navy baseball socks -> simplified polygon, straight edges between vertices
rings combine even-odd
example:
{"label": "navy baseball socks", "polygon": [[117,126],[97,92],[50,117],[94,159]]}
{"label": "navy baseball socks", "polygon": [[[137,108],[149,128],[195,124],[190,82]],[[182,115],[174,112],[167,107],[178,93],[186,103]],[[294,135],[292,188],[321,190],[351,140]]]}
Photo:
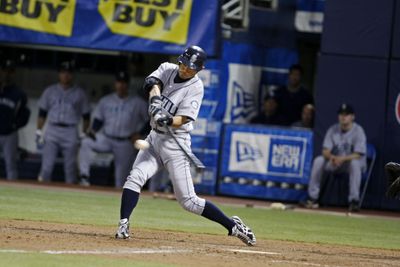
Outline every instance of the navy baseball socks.
{"label": "navy baseball socks", "polygon": [[232,218],[228,218],[221,210],[212,203],[206,200],[205,206],[203,212],[201,216],[218,223],[225,227],[228,231],[228,235],[238,237],[241,241],[250,246],[256,245],[256,238],[254,234],[250,228],[244,224],[242,220],[238,216],[233,216]]}
{"label": "navy baseball socks", "polygon": [[[237,237],[247,245],[252,246],[256,244],[256,239],[254,234],[250,228],[244,224],[240,218],[236,216],[229,218],[217,207],[213,203],[206,201],[204,209],[201,216],[218,223],[225,227],[228,231],[228,235]],[[139,197],[139,193],[128,189],[124,189],[121,200],[120,219],[117,232],[114,238],[122,239],[126,239],[130,238],[129,229],[129,218],[132,213],[138,202]]]}
{"label": "navy baseball socks", "polygon": [[115,238],[122,239],[126,239],[130,238],[129,229],[129,218],[132,213],[133,210],[136,206],[138,202],[139,197],[139,193],[136,192],[128,189],[123,189],[122,197],[121,198],[120,219],[117,232],[115,236]]}

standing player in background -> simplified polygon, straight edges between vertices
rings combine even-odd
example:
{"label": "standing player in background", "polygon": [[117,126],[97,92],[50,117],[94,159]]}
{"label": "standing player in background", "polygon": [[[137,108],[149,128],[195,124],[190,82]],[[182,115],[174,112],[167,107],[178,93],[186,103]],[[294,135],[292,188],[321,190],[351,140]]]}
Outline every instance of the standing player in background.
{"label": "standing player in background", "polygon": [[14,83],[15,66],[14,62],[10,60],[6,60],[0,70],[0,148],[2,149],[3,155],[5,161],[7,178],[9,180],[14,180],[18,178],[17,165],[18,134],[18,129],[26,125],[30,116],[30,111],[27,107],[27,98],[25,93],[17,87]]}
{"label": "standing player in background", "polygon": [[314,102],[312,95],[309,92],[302,84],[303,68],[297,64],[293,64],[289,69],[287,85],[279,88],[276,92],[277,96],[279,100],[279,110],[286,119],[289,126],[290,125],[297,121],[301,120],[301,116],[304,105],[309,104],[313,104]]}
{"label": "standing player in background", "polygon": [[238,216],[229,218],[211,202],[198,197],[195,193],[191,174],[189,160],[167,132],[166,127],[171,127],[174,135],[187,151],[191,154],[190,147],[191,142],[190,132],[193,128],[193,122],[197,118],[204,92],[203,83],[196,74],[203,69],[206,58],[205,52],[199,46],[190,46],[178,58],[178,64],[164,63],[145,79],[144,89],[149,92],[149,98],[150,102],[149,111],[151,118],[150,122],[152,129],[146,140],[151,144],[147,150],[140,150],[125,184],[122,195],[119,226],[115,238],[129,238],[129,218],[138,201],[141,190],[145,183],[164,166],[167,170],[173,186],[176,199],[185,210],[204,217],[220,224],[228,230],[228,234],[239,238],[248,245],[256,244],[256,239],[250,228],[245,225]]}
{"label": "standing player in background", "polygon": [[[64,62],[60,65],[58,77],[59,82],[46,88],[39,101],[39,115],[37,123],[36,140],[38,147],[43,146],[42,155],[42,163],[38,181],[50,181],[56,158],[59,150],[63,153],[65,180],[67,184],[71,184],[76,182],[77,178],[77,155],[79,144],[78,124],[83,116],[83,131],[86,132],[90,121],[90,111],[89,100],[83,89],[73,84],[73,67],[71,62]],[[46,131],[43,133],[43,127],[47,119]]]}
{"label": "standing player in background", "polygon": [[[92,150],[99,152],[112,152],[114,156],[115,173],[115,186],[120,189],[124,184],[137,152],[133,145],[136,140],[140,137],[140,131],[144,124],[149,120],[147,112],[147,103],[143,98],[130,96],[128,91],[129,77],[128,73],[122,71],[117,73],[115,83],[115,92],[105,96],[99,101],[94,113],[92,126],[88,133],[87,137],[83,139],[79,152],[80,184],[86,186],[90,185],[89,179],[90,161]],[[102,128],[102,133],[95,134]]]}

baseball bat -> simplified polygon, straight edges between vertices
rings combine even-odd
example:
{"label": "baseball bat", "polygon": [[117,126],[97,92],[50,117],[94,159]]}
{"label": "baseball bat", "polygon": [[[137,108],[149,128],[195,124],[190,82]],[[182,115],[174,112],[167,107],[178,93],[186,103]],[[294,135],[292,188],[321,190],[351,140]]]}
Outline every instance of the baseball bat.
{"label": "baseball bat", "polygon": [[173,138],[175,142],[184,153],[189,160],[195,167],[197,170],[201,170],[205,168],[205,165],[191,152],[189,153],[180,143],[174,135],[170,128],[171,127],[166,126],[167,131],[169,135]]}

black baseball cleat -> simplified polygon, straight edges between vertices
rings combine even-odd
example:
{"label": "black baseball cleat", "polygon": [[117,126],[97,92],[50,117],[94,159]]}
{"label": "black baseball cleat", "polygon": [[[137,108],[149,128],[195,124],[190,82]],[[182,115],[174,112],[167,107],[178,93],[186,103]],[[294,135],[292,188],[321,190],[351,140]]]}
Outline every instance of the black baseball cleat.
{"label": "black baseball cleat", "polygon": [[230,235],[238,237],[244,243],[249,246],[254,246],[256,243],[256,238],[254,234],[250,228],[244,224],[242,220],[237,216],[233,216],[232,219],[235,223],[236,225],[233,227]]}
{"label": "black baseball cleat", "polygon": [[355,200],[352,200],[349,205],[349,212],[359,212],[360,210],[359,202]]}
{"label": "black baseball cleat", "polygon": [[300,201],[299,204],[301,207],[309,209],[315,209],[319,208],[319,204],[317,200],[310,198],[308,198],[308,199]]}
{"label": "black baseball cleat", "polygon": [[129,223],[128,219],[122,219],[119,221],[117,233],[115,234],[115,238],[118,239],[128,239],[130,238],[129,229]]}
{"label": "black baseball cleat", "polygon": [[90,184],[89,177],[85,175],[82,175],[80,176],[79,185],[87,187],[91,185]]}

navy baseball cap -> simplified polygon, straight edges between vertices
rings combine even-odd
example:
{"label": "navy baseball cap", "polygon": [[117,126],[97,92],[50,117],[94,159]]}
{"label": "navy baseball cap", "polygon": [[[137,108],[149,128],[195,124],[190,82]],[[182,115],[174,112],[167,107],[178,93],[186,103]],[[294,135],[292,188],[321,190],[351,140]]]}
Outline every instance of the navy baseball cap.
{"label": "navy baseball cap", "polygon": [[353,107],[350,105],[346,103],[342,103],[344,104],[341,104],[339,108],[337,113],[340,114],[353,114],[355,113]]}
{"label": "navy baseball cap", "polygon": [[63,61],[65,62],[61,62],[59,66],[59,71],[64,71],[73,72],[74,70],[74,64],[72,62],[68,61]]}
{"label": "navy baseball cap", "polygon": [[124,82],[129,83],[130,78],[128,72],[124,71],[120,71],[116,73],[115,77],[116,81],[120,81]]}

